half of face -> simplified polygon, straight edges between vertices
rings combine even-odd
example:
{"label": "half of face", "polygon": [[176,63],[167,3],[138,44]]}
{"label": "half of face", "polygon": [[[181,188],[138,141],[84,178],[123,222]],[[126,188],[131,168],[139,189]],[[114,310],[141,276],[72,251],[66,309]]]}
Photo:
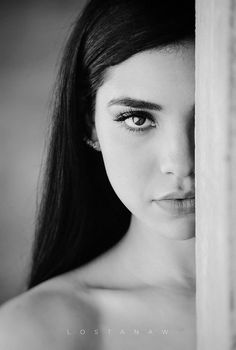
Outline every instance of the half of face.
{"label": "half of face", "polygon": [[192,200],[192,210],[184,210],[179,201],[179,209],[173,206],[175,202],[166,202],[166,207],[157,205],[163,196],[174,194],[185,195],[191,193],[194,198],[194,95],[195,91],[194,68],[194,45],[190,43],[181,47],[168,49],[144,51],[137,54],[118,65],[108,69],[104,83],[98,90],[96,98],[94,135],[99,141],[108,177],[115,192],[124,204],[137,219],[152,229],[160,229],[167,235],[175,235],[177,231],[184,237],[191,234],[189,228],[194,226],[194,213]]}

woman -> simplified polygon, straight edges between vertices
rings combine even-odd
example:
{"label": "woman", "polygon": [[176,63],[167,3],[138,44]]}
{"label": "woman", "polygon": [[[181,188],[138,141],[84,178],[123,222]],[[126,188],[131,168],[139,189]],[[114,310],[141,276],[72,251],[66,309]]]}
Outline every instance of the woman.
{"label": "woman", "polygon": [[28,291],[5,305],[0,312],[0,346],[9,349],[144,349],[195,349],[195,341],[194,182],[194,1],[181,2],[148,0],[91,0],[76,23],[68,42],[58,78],[50,144],[43,194],[38,217],[37,232]]}

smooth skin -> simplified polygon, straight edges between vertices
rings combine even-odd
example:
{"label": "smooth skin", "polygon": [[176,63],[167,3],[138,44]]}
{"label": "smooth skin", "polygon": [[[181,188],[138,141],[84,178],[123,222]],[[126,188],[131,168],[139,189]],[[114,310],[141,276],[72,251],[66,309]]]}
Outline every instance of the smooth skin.
{"label": "smooth skin", "polygon": [[[156,200],[169,193],[194,191],[194,47],[191,42],[180,46],[142,52],[135,55],[122,63],[107,70],[104,82],[97,92],[93,138],[99,142],[109,180],[118,196],[131,213],[131,224],[125,236],[115,247],[85,266],[47,282],[7,303],[0,313],[0,344],[11,350],[27,348],[33,349],[100,349],[105,350],[128,349],[195,350],[195,214],[176,215],[156,206]],[[8,325],[12,323],[18,344],[9,346],[11,336]],[[29,333],[25,333],[25,328],[29,326]],[[19,320],[20,328],[15,320]]]}

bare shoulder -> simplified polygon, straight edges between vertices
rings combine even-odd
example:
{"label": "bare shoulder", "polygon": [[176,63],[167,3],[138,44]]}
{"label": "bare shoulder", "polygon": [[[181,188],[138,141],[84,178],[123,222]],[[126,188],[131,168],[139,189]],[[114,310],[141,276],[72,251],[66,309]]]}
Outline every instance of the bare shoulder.
{"label": "bare shoulder", "polygon": [[89,348],[92,344],[90,339],[84,335],[86,329],[96,329],[98,325],[99,316],[96,308],[87,294],[86,290],[73,284],[62,278],[57,278],[44,283],[3,305],[0,309],[0,349],[16,350],[26,349],[37,350],[42,349],[46,350],[61,349],[65,350]]}

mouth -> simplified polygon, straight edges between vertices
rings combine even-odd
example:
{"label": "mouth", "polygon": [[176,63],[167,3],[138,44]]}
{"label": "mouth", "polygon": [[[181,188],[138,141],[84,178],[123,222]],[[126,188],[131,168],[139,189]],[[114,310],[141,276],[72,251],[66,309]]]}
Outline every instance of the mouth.
{"label": "mouth", "polygon": [[190,199],[195,198],[195,193],[194,191],[191,191],[187,192],[175,192],[169,193],[163,196],[158,198],[157,200],[169,200],[167,199],[173,200],[178,199],[176,200],[181,199]]}
{"label": "mouth", "polygon": [[178,216],[182,216],[191,214],[195,213],[195,197],[193,193],[193,192],[184,194],[175,193],[169,194],[158,199],[159,200],[154,200],[154,203],[159,207],[166,212],[171,215]]}

